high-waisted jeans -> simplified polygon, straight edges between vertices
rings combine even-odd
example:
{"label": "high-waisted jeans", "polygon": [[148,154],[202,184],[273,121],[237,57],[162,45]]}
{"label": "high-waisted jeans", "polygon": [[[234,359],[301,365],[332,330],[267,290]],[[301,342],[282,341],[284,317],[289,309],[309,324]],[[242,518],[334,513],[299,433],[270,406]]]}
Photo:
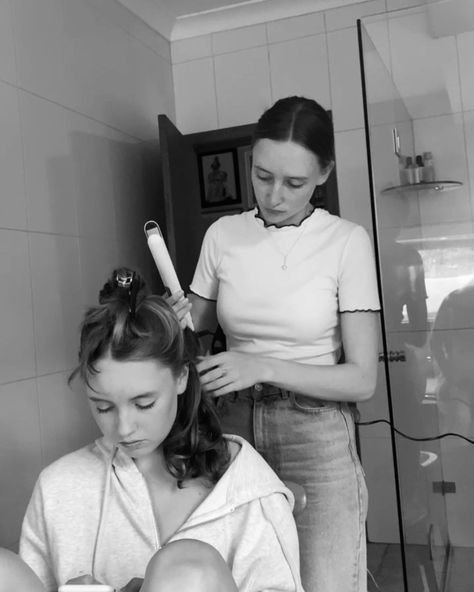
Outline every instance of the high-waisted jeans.
{"label": "high-waisted jeans", "polygon": [[365,523],[367,510],[367,491],[361,465],[356,450],[354,423],[352,414],[347,404],[319,400],[280,389],[271,385],[259,385],[217,398],[217,408],[223,424],[224,432],[237,434],[248,440],[266,460],[283,481],[291,481],[303,486],[306,492],[307,502],[305,509],[295,517],[299,534],[302,580],[305,592],[367,592]]}

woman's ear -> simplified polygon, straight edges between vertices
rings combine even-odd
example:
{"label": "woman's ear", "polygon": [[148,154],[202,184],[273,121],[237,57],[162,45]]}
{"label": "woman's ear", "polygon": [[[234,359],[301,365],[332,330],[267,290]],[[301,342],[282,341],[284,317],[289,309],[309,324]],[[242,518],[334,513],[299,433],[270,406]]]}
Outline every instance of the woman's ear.
{"label": "woman's ear", "polygon": [[185,365],[179,375],[177,381],[177,394],[180,395],[184,393],[186,389],[188,381],[189,375],[189,366]]}
{"label": "woman's ear", "polygon": [[335,161],[331,161],[327,166],[326,168],[322,169],[319,178],[317,185],[321,185],[325,183],[327,180],[335,165]]}

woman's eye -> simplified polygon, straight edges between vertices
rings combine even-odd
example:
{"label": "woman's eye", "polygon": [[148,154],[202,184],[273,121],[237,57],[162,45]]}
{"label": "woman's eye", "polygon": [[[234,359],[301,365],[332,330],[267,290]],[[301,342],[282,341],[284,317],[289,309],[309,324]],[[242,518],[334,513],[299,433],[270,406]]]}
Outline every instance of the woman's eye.
{"label": "woman's eye", "polygon": [[267,176],[257,175],[257,177],[260,181],[265,182],[269,182],[271,181],[271,177]]}
{"label": "woman's eye", "polygon": [[141,410],[145,410],[150,409],[155,405],[156,401],[154,401],[149,404],[145,405],[142,405],[136,404],[136,407]]}
{"label": "woman's eye", "polygon": [[290,187],[295,189],[303,187],[304,183],[300,183],[289,181],[287,182]]}
{"label": "woman's eye", "polygon": [[112,407],[110,406],[108,407],[103,407],[105,408],[97,407],[96,409],[98,413],[106,413],[112,410]]}

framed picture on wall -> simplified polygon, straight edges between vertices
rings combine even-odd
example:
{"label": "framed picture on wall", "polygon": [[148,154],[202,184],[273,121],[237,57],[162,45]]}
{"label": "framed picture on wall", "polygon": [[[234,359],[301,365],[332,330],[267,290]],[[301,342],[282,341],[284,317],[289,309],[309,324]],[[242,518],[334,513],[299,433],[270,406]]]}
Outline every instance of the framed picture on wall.
{"label": "framed picture on wall", "polygon": [[239,170],[237,152],[236,148],[229,148],[205,153],[198,153],[198,165],[200,186],[201,204],[202,211],[208,213],[216,211],[225,211],[242,209],[242,197],[240,187]]}

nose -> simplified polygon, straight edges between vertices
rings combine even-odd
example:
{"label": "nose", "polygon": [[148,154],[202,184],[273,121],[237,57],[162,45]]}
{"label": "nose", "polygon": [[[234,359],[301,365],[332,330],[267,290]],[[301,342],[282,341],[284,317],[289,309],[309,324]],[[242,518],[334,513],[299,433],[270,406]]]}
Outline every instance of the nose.
{"label": "nose", "polygon": [[133,415],[134,414],[127,410],[120,410],[117,415],[116,430],[117,437],[118,441],[126,440],[134,433],[135,429],[135,423]]}
{"label": "nose", "polygon": [[272,208],[279,205],[282,200],[282,184],[276,181],[269,187],[267,194],[267,206]]}

